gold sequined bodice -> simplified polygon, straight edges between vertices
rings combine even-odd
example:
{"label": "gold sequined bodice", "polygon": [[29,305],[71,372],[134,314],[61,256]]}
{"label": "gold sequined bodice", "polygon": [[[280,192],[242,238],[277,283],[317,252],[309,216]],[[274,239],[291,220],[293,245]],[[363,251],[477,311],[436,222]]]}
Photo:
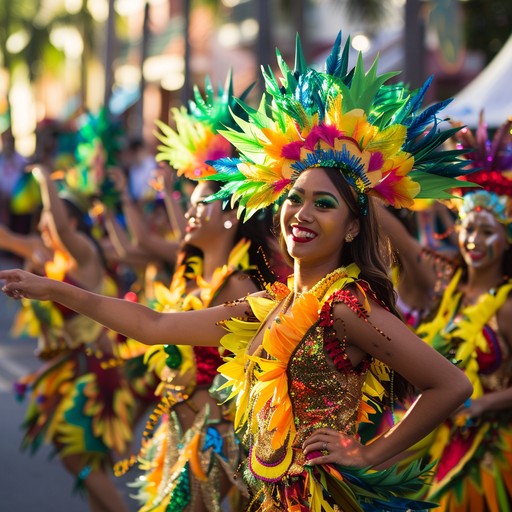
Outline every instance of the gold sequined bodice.
{"label": "gold sequined bodice", "polygon": [[301,443],[315,430],[322,427],[329,427],[350,435],[355,433],[355,426],[358,410],[362,397],[362,386],[366,373],[360,373],[353,371],[341,372],[335,369],[333,364],[325,354],[323,341],[324,333],[324,328],[316,325],[306,335],[293,356],[288,367],[289,377],[290,394],[295,414],[295,421],[298,434],[298,442]]}
{"label": "gold sequined bodice", "polygon": [[[275,301],[263,298],[254,298],[249,304],[262,324],[250,330],[250,322],[243,323],[243,331],[238,323],[232,325],[232,332],[238,337],[226,336],[222,345],[236,353],[235,357],[229,358],[220,369],[237,392],[237,412],[234,425],[249,449],[248,468],[257,479],[268,482],[276,482],[304,471],[303,441],[317,428],[329,427],[348,435],[354,435],[361,408],[366,377],[370,361],[365,359],[357,368],[352,367],[346,353],[346,340],[337,340],[333,325],[332,312],[334,303],[348,301],[350,307],[364,316],[357,298],[348,290],[348,286],[357,282],[359,270],[355,265],[334,270],[304,294],[295,294],[294,299],[284,313],[275,314]],[[263,340],[257,350],[250,351],[251,343],[263,331]],[[237,349],[232,342],[240,336],[243,341]],[[280,298],[284,305],[287,298]]]}
{"label": "gold sequined bodice", "polygon": [[[338,371],[325,353],[324,344],[324,328],[316,324],[310,328],[292,355],[288,367],[289,396],[292,404],[294,421],[297,435],[293,445],[293,455],[287,475],[302,473],[305,460],[301,446],[303,442],[315,429],[329,427],[349,435],[355,435],[357,417],[362,398],[362,388],[366,375],[366,371],[349,370],[342,372]],[[254,435],[252,448],[260,460],[267,464],[283,460],[284,454],[282,449],[275,450],[271,445],[271,437],[268,430],[272,409],[267,406],[262,408],[258,414],[259,432]]]}

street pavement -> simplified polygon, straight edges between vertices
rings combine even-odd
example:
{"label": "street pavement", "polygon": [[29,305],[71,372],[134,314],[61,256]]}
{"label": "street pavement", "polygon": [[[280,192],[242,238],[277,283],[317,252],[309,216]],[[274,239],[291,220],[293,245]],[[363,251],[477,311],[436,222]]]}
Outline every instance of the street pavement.
{"label": "street pavement", "polygon": [[[13,319],[19,306],[17,302],[0,293],[0,512],[88,512],[87,500],[72,491],[74,483],[73,479],[64,469],[57,458],[50,458],[51,448],[44,446],[34,455],[20,451],[21,433],[19,427],[23,420],[26,405],[16,401],[12,389],[13,382],[18,378],[39,367],[39,362],[33,354],[35,346],[35,340],[29,338],[13,339],[10,333]],[[123,494],[131,512],[136,512],[139,508],[135,500],[129,498],[130,490],[125,483],[135,480],[137,474],[135,470],[124,477],[115,479],[117,486]],[[2,255],[0,259],[0,268],[8,268],[18,265],[17,261]],[[140,439],[143,425],[139,427],[134,439]]]}

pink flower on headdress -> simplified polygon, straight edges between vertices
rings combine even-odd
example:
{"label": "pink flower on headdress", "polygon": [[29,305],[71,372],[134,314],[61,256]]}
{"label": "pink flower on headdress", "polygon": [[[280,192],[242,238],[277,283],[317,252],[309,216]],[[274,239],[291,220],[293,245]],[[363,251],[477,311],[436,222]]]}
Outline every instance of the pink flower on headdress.
{"label": "pink flower on headdress", "polygon": [[371,154],[368,166],[368,172],[371,172],[382,169],[384,162],[384,158],[381,152],[376,152]]}
{"label": "pink flower on headdress", "polygon": [[393,171],[385,176],[373,189],[385,202],[392,205],[396,208],[404,207],[408,208],[412,206],[414,202],[413,199],[418,193],[420,189],[420,185],[407,176],[401,176],[395,171]]}
{"label": "pink flower on headdress", "polygon": [[303,141],[295,141],[288,144],[282,148],[281,154],[285,159],[294,161],[300,159],[300,151],[303,146]]}
{"label": "pink flower on headdress", "polygon": [[377,196],[396,208],[407,207],[411,207],[414,203],[413,198],[420,192],[420,185],[411,179],[408,175],[414,163],[414,158],[406,153],[400,153],[394,158],[387,161],[386,167],[392,167],[389,169],[383,169],[384,177],[372,188]]}
{"label": "pink flower on headdress", "polygon": [[197,180],[198,178],[208,176],[216,173],[215,169],[205,162],[231,156],[232,152],[232,146],[224,137],[219,134],[215,134],[212,132],[207,132],[205,138],[197,145],[195,150],[190,156],[189,164],[183,167],[178,170],[178,175],[183,175],[191,179]]}
{"label": "pink flower on headdress", "polygon": [[312,128],[311,132],[309,134],[306,138],[303,145],[304,148],[310,150],[314,150],[316,146],[319,141],[323,141],[329,145],[329,146],[333,147],[336,139],[341,138],[344,134],[335,126],[322,124]]}

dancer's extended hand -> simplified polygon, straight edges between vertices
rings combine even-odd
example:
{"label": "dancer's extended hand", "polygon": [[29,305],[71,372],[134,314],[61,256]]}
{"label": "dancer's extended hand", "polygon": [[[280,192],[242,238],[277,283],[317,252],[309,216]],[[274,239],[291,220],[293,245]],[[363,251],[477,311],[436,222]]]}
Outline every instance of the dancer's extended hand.
{"label": "dancer's extended hand", "polygon": [[49,284],[51,280],[47,278],[37,276],[29,272],[18,269],[0,270],[0,280],[4,282],[2,290],[6,295],[14,299],[18,299],[27,298],[41,300],[50,300],[50,291]]}

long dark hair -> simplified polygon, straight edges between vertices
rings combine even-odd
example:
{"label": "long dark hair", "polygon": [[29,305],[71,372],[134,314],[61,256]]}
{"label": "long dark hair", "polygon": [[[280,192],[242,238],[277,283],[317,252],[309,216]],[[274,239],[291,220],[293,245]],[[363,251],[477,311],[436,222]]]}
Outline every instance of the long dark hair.
{"label": "long dark hair", "polygon": [[[347,266],[353,262],[360,268],[360,278],[368,283],[378,299],[396,316],[402,318],[396,307],[396,294],[390,276],[392,257],[391,247],[388,240],[380,230],[376,214],[375,199],[369,196],[367,208],[363,211],[354,190],[348,183],[338,169],[332,168],[323,168],[329,178],[347,205],[351,216],[359,221],[359,232],[352,242],[344,244],[340,258],[339,266]],[[391,401],[405,399],[413,390],[411,384],[398,373],[393,372],[392,385],[392,391],[390,382],[382,382]],[[280,233],[279,240],[283,253],[287,254],[284,238]],[[344,237],[344,232],[339,234]]]}
{"label": "long dark hair", "polygon": [[512,277],[512,243],[509,242],[509,247],[505,253],[503,257],[502,268],[502,273],[505,279],[506,278],[511,279]]}

